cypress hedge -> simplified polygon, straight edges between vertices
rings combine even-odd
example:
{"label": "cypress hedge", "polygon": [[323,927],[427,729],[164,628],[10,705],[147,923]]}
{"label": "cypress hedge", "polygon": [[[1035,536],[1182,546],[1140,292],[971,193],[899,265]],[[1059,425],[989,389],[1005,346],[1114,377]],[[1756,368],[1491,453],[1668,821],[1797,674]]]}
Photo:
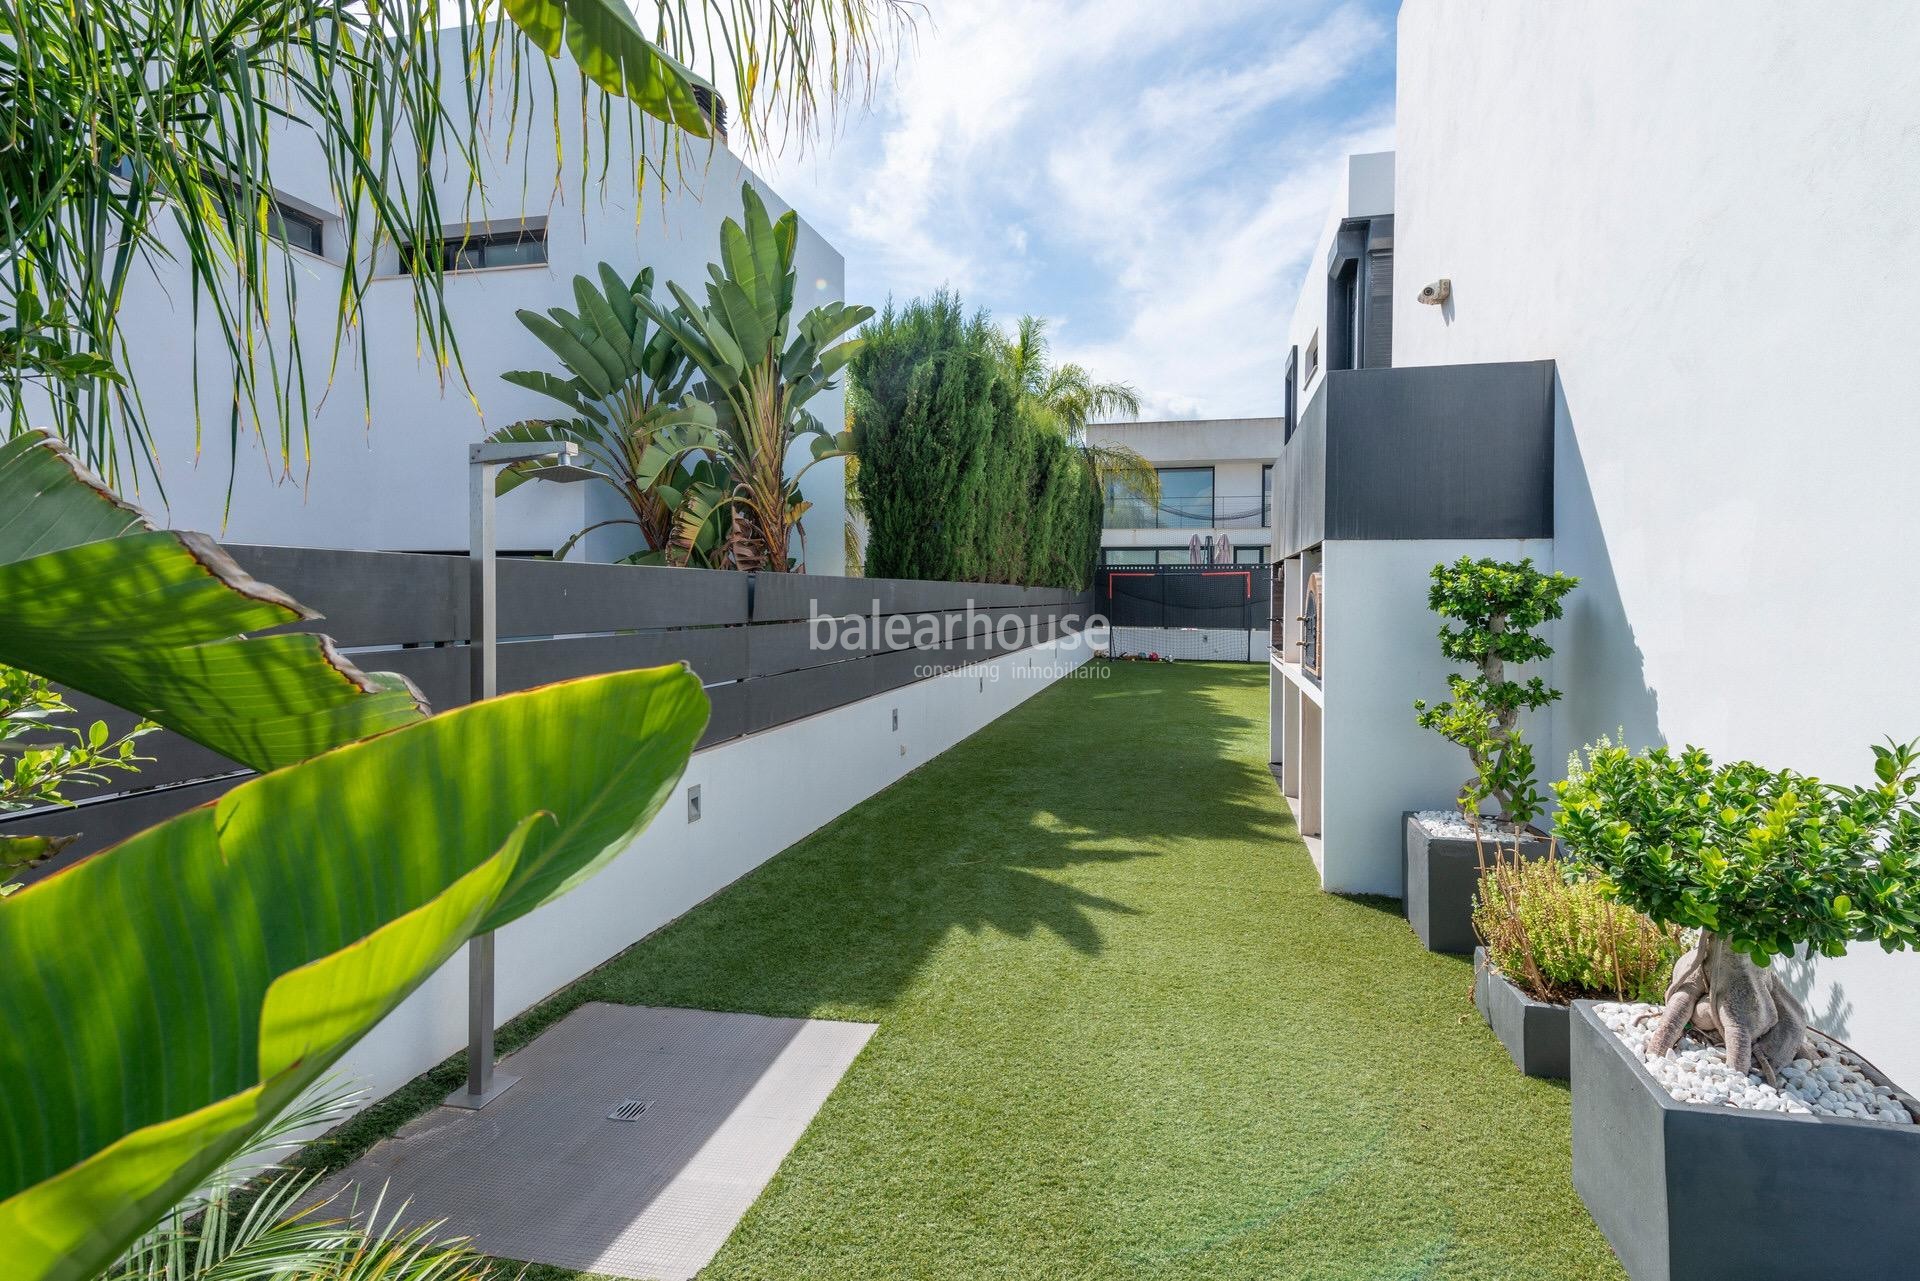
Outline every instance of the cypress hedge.
{"label": "cypress hedge", "polygon": [[865,341],[849,367],[854,447],[860,461],[858,490],[866,511],[868,538],[864,571],[868,576],[1086,587],[1098,555],[1103,504],[1091,471],[1078,448],[1032,415],[1004,367],[997,335],[984,311],[967,317],[957,296],[942,291],[896,310],[891,304],[865,330]]}

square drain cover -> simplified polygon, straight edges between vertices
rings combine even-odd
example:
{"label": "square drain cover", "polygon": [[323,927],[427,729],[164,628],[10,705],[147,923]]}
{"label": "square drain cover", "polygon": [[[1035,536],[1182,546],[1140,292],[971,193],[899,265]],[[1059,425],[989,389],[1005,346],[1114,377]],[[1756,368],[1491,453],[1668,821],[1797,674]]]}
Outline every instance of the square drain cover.
{"label": "square drain cover", "polygon": [[608,1114],[608,1120],[627,1122],[634,1122],[652,1106],[652,1102],[633,1099],[623,1099]]}

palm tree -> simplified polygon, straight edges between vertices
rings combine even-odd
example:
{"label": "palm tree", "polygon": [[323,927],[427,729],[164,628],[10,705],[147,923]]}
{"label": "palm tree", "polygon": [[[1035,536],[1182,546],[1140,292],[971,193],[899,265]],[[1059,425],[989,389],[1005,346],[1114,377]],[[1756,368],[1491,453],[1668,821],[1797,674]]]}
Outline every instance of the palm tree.
{"label": "palm tree", "polygon": [[1051,364],[1046,319],[1029,314],[1021,316],[1012,335],[1001,334],[997,349],[1003,370],[1036,421],[1062,434],[1076,447],[1104,496],[1123,489],[1153,504],[1159,501],[1159,478],[1152,464],[1133,449],[1091,442],[1086,435],[1090,422],[1117,417],[1137,418],[1142,406],[1138,392],[1128,383],[1095,381],[1089,370],[1077,363]]}
{"label": "palm tree", "polygon": [[[208,331],[232,360],[232,397],[222,408],[232,439],[277,415],[282,468],[291,470],[296,421],[303,440],[312,399],[297,326],[272,323],[293,309],[297,265],[277,247],[284,233],[270,184],[274,146],[319,153],[341,210],[342,262],[330,371],[357,325],[377,245],[434,243],[450,210],[479,194],[485,120],[495,101],[519,103],[526,69],[567,48],[597,94],[602,139],[620,125],[611,98],[663,124],[661,149],[713,134],[714,88],[683,61],[703,49],[710,65],[731,65],[739,128],[750,150],[774,133],[809,132],[820,110],[866,78],[899,24],[913,19],[912,0],[654,0],[651,40],[623,0],[92,0],[5,0],[0,22],[0,387],[7,438],[26,429],[30,389],[84,460],[113,481],[134,481],[153,461],[138,390],[124,379],[128,343],[116,320],[130,277],[169,259],[186,269],[195,332]],[[443,370],[460,364],[436,254],[412,278],[421,344]],[[445,184],[418,181],[425,156],[452,170]],[[637,167],[636,185],[674,161],[656,154]]]}

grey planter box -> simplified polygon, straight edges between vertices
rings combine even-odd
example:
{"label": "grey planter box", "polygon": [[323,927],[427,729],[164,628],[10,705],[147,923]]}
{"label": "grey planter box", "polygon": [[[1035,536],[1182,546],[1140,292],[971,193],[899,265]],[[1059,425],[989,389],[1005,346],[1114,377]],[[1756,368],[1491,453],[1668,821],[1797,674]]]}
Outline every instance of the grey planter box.
{"label": "grey planter box", "polygon": [[[1472,909],[1482,855],[1473,838],[1434,837],[1410,810],[1403,819],[1405,836],[1404,911],[1417,936],[1430,951],[1459,954],[1472,954],[1479,941],[1472,926]],[[1529,859],[1545,855],[1551,849],[1549,839],[1541,835],[1521,841],[1520,857]],[[1492,837],[1485,841],[1485,859],[1493,861]],[[1502,840],[1501,849],[1512,852],[1512,841]]]}
{"label": "grey planter box", "polygon": [[1675,1101],[1595,1014],[1590,1001],[1575,1002],[1571,1032],[1573,1176],[1575,1187],[1634,1281],[1687,1281],[1913,1277],[1920,1266],[1920,1127],[1796,1114],[1768,1113]]}
{"label": "grey planter box", "polygon": [[1474,998],[1476,1007],[1522,1072],[1529,1076],[1553,1079],[1569,1078],[1570,1006],[1537,1001],[1526,994],[1492,965],[1482,947],[1474,953],[1475,973]]}

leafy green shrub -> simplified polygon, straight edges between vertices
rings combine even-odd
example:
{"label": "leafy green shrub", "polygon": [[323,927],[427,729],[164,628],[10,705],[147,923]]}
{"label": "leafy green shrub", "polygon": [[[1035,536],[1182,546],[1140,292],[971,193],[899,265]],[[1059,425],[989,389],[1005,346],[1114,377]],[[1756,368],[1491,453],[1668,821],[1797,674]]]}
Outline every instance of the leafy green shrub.
{"label": "leafy green shrub", "polygon": [[[143,720],[122,736],[114,737],[104,721],[95,721],[85,728],[55,723],[73,711],[52,683],[36,674],[0,664],[0,814],[36,807],[70,804],[63,790],[68,784],[104,782],[110,772],[134,772],[147,758],[135,755],[135,739],[159,727]],[[72,841],[71,835],[0,835],[0,878],[52,856]]]}
{"label": "leafy green shrub", "polygon": [[1417,723],[1466,749],[1476,772],[1463,786],[1459,800],[1467,814],[1478,814],[1483,803],[1494,800],[1499,820],[1525,826],[1540,814],[1545,802],[1536,785],[1533,753],[1518,729],[1519,712],[1544,707],[1561,697],[1536,675],[1523,682],[1510,679],[1505,665],[1543,660],[1554,652],[1535,632],[1545,622],[1563,617],[1562,599],[1578,584],[1576,577],[1536,570],[1530,558],[1515,562],[1465,558],[1433,567],[1429,606],[1448,620],[1438,631],[1443,653],[1449,660],[1478,668],[1472,677],[1456,674],[1449,678],[1451,698],[1434,705],[1416,700]]}
{"label": "leafy green shrub", "polygon": [[1082,587],[1088,583],[1099,550],[1100,491],[1084,452],[1040,416],[1035,401],[1018,386],[1005,358],[1005,343],[983,311],[968,316],[958,298],[944,291],[896,309],[890,305],[863,331],[863,345],[849,365],[854,449],[860,460],[859,494],[867,522],[866,574],[871,576]]}
{"label": "leafy green shrub", "polygon": [[1689,746],[1677,755],[1662,747],[1637,755],[1614,745],[1595,746],[1556,789],[1561,802],[1555,830],[1572,852],[1603,879],[1614,897],[1660,921],[1708,932],[1759,966],[1803,946],[1828,957],[1840,955],[1851,941],[1877,941],[1887,952],[1914,947],[1920,934],[1920,743],[1874,748],[1874,785],[1842,788],[1790,770],[1770,770],[1746,761],[1716,766],[1703,750]]}
{"label": "leafy green shrub", "polygon": [[1568,870],[1557,858],[1517,859],[1499,857],[1482,871],[1474,911],[1474,927],[1485,942],[1491,964],[1535,999],[1560,1003],[1583,999],[1660,1002],[1675,962],[1684,949],[1681,930],[1657,924],[1643,914],[1612,900],[1598,881],[1568,878]]}

